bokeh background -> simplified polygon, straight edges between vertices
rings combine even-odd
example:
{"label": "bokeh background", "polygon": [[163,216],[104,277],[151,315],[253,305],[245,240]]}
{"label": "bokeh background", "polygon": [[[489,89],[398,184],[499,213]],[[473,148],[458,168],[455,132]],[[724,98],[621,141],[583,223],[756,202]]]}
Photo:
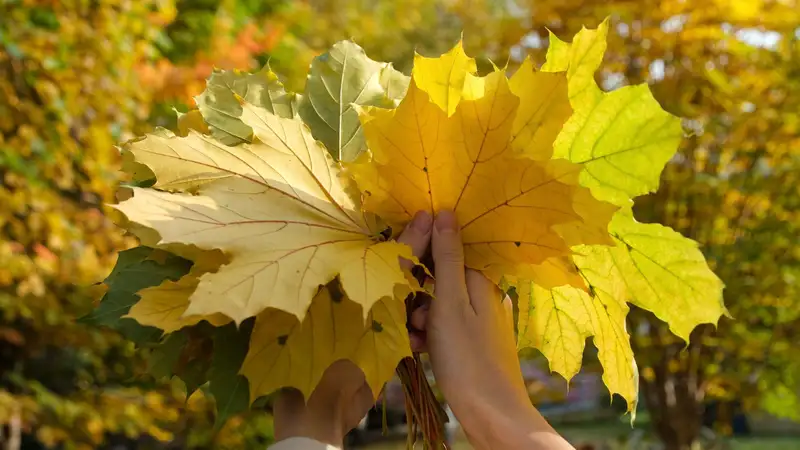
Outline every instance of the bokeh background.
{"label": "bokeh background", "polygon": [[[597,80],[607,90],[645,81],[665,109],[684,118],[687,137],[664,173],[659,191],[637,203],[637,217],[663,223],[698,241],[714,269],[726,284],[725,301],[735,319],[696,329],[688,348],[651,315],[635,309],[628,319],[641,379],[640,411],[633,429],[601,385],[595,356],[587,349],[585,369],[568,393],[565,382],[548,373],[545,362],[535,352],[524,356],[531,397],[573,442],[603,448],[688,449],[693,441],[703,448],[800,448],[800,400],[800,113],[800,2],[793,0],[143,0],[0,0],[0,446],[4,449],[182,449],[263,448],[273,439],[269,407],[235,417],[219,430],[214,427],[213,401],[200,390],[186,400],[182,384],[148,377],[146,355],[116,333],[76,322],[98,299],[95,284],[109,272],[118,251],[136,244],[113,225],[108,203],[113,202],[120,160],[115,144],[159,126],[175,127],[175,110],[189,110],[213,68],[256,70],[268,62],[291,90],[302,91],[309,62],[338,40],[352,38],[375,60],[389,61],[408,74],[415,50],[426,55],[441,54],[463,37],[466,49],[485,71],[491,62],[515,68],[527,55],[541,65],[548,45],[548,30],[565,39],[610,17],[609,48]],[[403,448],[398,444],[378,443],[385,448]]]}

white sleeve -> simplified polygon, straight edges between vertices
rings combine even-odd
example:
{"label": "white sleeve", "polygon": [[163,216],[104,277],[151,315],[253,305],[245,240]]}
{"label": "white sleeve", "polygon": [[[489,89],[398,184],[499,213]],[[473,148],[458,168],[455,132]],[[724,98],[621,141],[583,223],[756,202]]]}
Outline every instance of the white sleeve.
{"label": "white sleeve", "polygon": [[269,447],[268,450],[340,450],[340,448],[308,438],[302,437],[294,437],[276,443]]}

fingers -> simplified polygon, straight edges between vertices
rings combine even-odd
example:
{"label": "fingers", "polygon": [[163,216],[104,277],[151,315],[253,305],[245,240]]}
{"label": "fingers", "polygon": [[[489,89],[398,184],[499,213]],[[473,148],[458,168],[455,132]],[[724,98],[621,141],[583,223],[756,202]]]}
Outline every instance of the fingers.
{"label": "fingers", "polygon": [[484,275],[479,271],[471,269],[467,269],[466,274],[466,284],[468,295],[473,308],[477,314],[490,313],[497,310],[501,304],[502,298],[502,293],[498,287]]}
{"label": "fingers", "polygon": [[426,302],[415,309],[411,314],[409,321],[409,333],[411,348],[414,352],[427,352],[427,323],[430,305],[430,303]]}
{"label": "fingers", "polygon": [[411,331],[409,334],[411,350],[414,352],[427,352],[427,336],[425,332]]}
{"label": "fingers", "polygon": [[[431,238],[431,232],[433,220],[430,214],[425,211],[419,211],[397,239],[398,242],[408,245],[411,249],[413,255],[419,259],[423,257],[429,245]],[[409,260],[401,259],[401,267],[409,270],[413,267],[413,263]]]}
{"label": "fingers", "polygon": [[446,301],[450,299],[461,298],[466,294],[464,268],[464,257],[463,246],[455,213],[448,211],[442,211],[437,214],[432,235],[432,254],[434,262],[436,275],[435,288],[438,297]]}
{"label": "fingers", "polygon": [[505,295],[502,301],[502,307],[504,314],[506,320],[510,330],[514,331],[514,327],[513,306],[511,298],[507,295]]}
{"label": "fingers", "polygon": [[[412,254],[419,259],[424,256],[430,244],[433,219],[429,213],[425,211],[419,211],[398,238],[397,241],[405,244],[411,247]],[[427,304],[416,308],[413,312],[410,320],[411,330],[409,330],[409,336],[412,350],[416,352],[426,351],[426,337],[424,332],[428,306]],[[410,260],[401,259],[401,267],[411,270],[413,264]],[[422,312],[424,309],[424,317]]]}
{"label": "fingers", "polygon": [[429,309],[429,304],[424,304],[413,311],[411,315],[410,324],[414,330],[424,331],[426,329],[428,313]]}

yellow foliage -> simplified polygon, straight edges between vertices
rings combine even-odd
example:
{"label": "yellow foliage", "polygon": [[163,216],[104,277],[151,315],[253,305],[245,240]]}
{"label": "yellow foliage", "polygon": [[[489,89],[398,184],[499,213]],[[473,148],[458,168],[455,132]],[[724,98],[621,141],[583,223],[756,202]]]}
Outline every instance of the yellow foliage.
{"label": "yellow foliage", "polygon": [[394,376],[395,367],[403,357],[411,356],[410,346],[405,326],[406,315],[403,299],[388,297],[373,306],[362,327],[353,323],[353,319],[362,315],[360,306],[344,296],[334,281],[331,286],[323,287],[315,297],[302,323],[294,316],[283,311],[271,309],[259,314],[252,332],[249,351],[240,372],[249,378],[251,400],[269,394],[282,387],[295,387],[308,399],[327,368],[337,360],[348,359],[356,363],[363,371],[368,384],[377,398],[386,382]]}
{"label": "yellow foliage", "polygon": [[[569,112],[565,80],[558,82],[556,74],[526,73],[511,81],[519,95],[512,90],[504,71],[496,71],[483,78],[476,77],[471,71],[474,67],[459,45],[440,59],[418,58],[407,95],[396,109],[362,108],[361,119],[371,152],[347,167],[364,193],[364,208],[383,217],[399,231],[419,209],[435,213],[443,209],[454,210],[461,224],[467,265],[492,275],[503,274],[513,279],[530,279],[532,270],[524,266],[541,265],[550,258],[564,258],[570,255],[569,246],[586,241],[603,245],[610,242],[606,228],[615,207],[595,200],[587,190],[577,184],[581,166],[562,160],[536,161],[552,151],[553,141]],[[522,87],[521,76],[533,81]],[[528,104],[520,109],[523,97]],[[567,273],[560,278],[574,279]],[[524,134],[527,139],[517,141]]]}

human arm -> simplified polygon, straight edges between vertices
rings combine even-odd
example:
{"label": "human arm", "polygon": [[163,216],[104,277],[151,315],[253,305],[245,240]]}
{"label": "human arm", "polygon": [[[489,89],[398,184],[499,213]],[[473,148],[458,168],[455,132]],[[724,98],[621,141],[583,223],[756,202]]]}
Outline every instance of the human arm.
{"label": "human arm", "polygon": [[523,380],[514,340],[510,300],[490,281],[479,272],[465,268],[463,246],[455,214],[445,211],[438,213],[432,232],[432,252],[435,268],[435,299],[427,306],[412,312],[412,326],[420,332],[412,332],[412,348],[428,351],[436,381],[475,449],[526,449],[573,450],[572,446],[552,428],[530,402]]}

